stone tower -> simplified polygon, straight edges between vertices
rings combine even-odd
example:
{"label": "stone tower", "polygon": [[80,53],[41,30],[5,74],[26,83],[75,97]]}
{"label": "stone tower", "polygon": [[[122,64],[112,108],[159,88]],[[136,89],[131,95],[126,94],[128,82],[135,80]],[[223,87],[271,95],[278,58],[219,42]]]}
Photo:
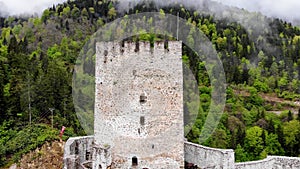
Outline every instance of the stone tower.
{"label": "stone tower", "polygon": [[170,41],[168,42],[156,42],[152,45],[148,42],[126,42],[122,43],[114,42],[101,42],[96,44],[96,85],[94,134],[95,144],[93,158],[98,159],[93,161],[93,168],[105,167],[128,169],[126,168],[149,169],[175,169],[184,167],[184,139],[183,116],[183,82],[182,59],[182,51],[181,42],[177,41]]}

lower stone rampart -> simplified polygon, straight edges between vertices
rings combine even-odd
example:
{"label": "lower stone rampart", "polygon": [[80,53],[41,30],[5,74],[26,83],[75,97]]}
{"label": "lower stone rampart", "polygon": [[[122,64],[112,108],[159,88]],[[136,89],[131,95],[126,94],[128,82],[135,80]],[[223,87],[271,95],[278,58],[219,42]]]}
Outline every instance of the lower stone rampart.
{"label": "lower stone rampart", "polygon": [[275,156],[274,156],[268,156],[268,157],[262,160],[248,162],[236,163],[235,165],[235,169],[300,169],[300,158],[296,157]]}
{"label": "lower stone rampart", "polygon": [[274,160],[274,165],[273,163],[274,169],[280,168],[285,169],[300,169],[300,158],[298,157],[292,157],[276,156],[267,156],[273,158]]}
{"label": "lower stone rampart", "polygon": [[237,163],[234,162],[234,151],[231,149],[219,149],[207,147],[189,142],[185,142],[185,161],[192,164],[196,165],[202,169],[300,169],[300,158],[296,157],[276,156],[268,156],[265,159],[261,160],[245,162]]}
{"label": "lower stone rampart", "polygon": [[233,169],[234,167],[234,151],[231,149],[218,149],[207,147],[200,145],[188,142],[185,142],[185,160],[187,163],[191,163],[195,165],[196,165],[202,169]]}
{"label": "lower stone rampart", "polygon": [[262,160],[253,161],[245,162],[235,163],[235,169],[272,169],[272,166],[274,166],[274,158],[273,158],[270,156],[268,156],[268,157]]}
{"label": "lower stone rampart", "polygon": [[[262,160],[246,162],[236,163],[234,161],[234,151],[231,149],[220,149],[212,148],[188,142],[184,142],[185,157],[185,161],[192,164],[196,165],[202,169],[300,169],[300,158],[296,157],[274,156],[269,156]],[[102,152],[98,153],[106,159],[97,159],[100,163],[95,166],[92,159],[95,158],[95,153],[100,147],[94,144],[94,136],[86,136],[84,137],[80,137],[70,138],[65,145],[64,152],[64,169],[85,169],[90,168],[97,169],[100,165],[111,163],[111,158],[104,147]],[[104,155],[103,152],[107,152]]]}

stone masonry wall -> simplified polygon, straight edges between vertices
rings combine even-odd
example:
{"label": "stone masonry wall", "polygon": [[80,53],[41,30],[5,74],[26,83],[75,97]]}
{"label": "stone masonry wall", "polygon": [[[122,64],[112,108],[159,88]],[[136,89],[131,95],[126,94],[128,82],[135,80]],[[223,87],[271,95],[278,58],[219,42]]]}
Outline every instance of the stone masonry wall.
{"label": "stone masonry wall", "polygon": [[300,169],[300,158],[298,157],[291,157],[275,156],[268,156],[268,158],[272,158],[274,159],[274,163],[273,168],[276,169]]}
{"label": "stone masonry wall", "polygon": [[202,169],[233,169],[234,167],[234,151],[230,149],[226,149],[226,150],[222,149],[218,149],[207,147],[200,145],[188,142],[185,142],[185,161],[189,163],[192,163],[196,165]]}
{"label": "stone masonry wall", "polygon": [[92,158],[92,148],[94,140],[94,137],[92,136],[87,136],[85,137],[77,137],[69,138],[65,145],[64,150],[64,155],[63,159],[64,161],[64,165],[63,169],[85,169],[83,166],[84,163],[91,162]]}
{"label": "stone masonry wall", "polygon": [[231,149],[218,149],[207,147],[189,142],[185,142],[185,161],[189,163],[193,163],[202,169],[300,169],[300,158],[296,157],[274,156],[269,156],[262,160],[253,161],[247,162],[235,163],[234,158],[234,151]]}
{"label": "stone masonry wall", "polygon": [[275,156],[269,156],[265,159],[256,161],[237,163],[235,165],[235,169],[300,169],[300,158],[296,157]]}
{"label": "stone masonry wall", "polygon": [[183,102],[183,88],[182,51],[181,42],[175,41],[170,41],[166,44],[163,42],[155,42],[151,48],[150,42],[125,42],[123,45],[118,42],[101,42],[96,45],[96,74],[95,121],[95,143],[99,145],[109,145],[111,148],[111,155],[116,164],[113,163],[112,168],[130,168],[137,162],[137,168],[160,168],[171,169],[183,167],[184,163]]}
{"label": "stone masonry wall", "polygon": [[273,169],[274,164],[274,160],[273,158],[269,156],[269,157],[266,158],[266,159],[254,161],[247,162],[235,163],[235,169]]}

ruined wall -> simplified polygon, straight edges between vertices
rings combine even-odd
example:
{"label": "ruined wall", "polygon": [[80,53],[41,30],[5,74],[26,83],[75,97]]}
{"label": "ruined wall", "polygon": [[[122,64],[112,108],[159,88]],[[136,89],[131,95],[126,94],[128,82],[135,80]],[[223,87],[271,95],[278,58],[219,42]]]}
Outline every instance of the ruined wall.
{"label": "ruined wall", "polygon": [[175,42],[171,41],[166,44],[162,42],[155,42],[152,49],[149,42],[126,42],[123,44],[116,42],[101,42],[96,45],[97,56],[96,59],[96,87],[95,110],[95,142],[99,145],[110,145],[115,168],[128,168],[137,164],[137,168],[178,168],[183,167],[184,161],[183,106],[183,86],[181,42]]}
{"label": "ruined wall", "polygon": [[84,137],[77,137],[69,138],[65,145],[64,150],[64,158],[63,156],[64,164],[64,169],[84,169],[84,164],[91,162],[92,158],[92,153],[94,137],[92,136],[88,136]]}
{"label": "ruined wall", "polygon": [[234,167],[234,151],[230,149],[218,149],[207,147],[200,145],[188,142],[185,142],[185,161],[189,163],[192,163],[196,165],[202,169],[233,169]]}

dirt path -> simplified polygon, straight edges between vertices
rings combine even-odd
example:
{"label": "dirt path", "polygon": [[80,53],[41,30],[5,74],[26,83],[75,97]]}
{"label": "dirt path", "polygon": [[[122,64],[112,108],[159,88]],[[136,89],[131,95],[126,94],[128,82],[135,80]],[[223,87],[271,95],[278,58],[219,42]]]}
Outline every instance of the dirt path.
{"label": "dirt path", "polygon": [[[300,107],[300,102],[298,101],[293,102],[293,101],[282,99],[284,98],[280,98],[274,93],[260,93],[259,95],[261,96],[263,100],[268,102],[271,103],[278,104],[282,104],[285,106],[281,108],[283,109],[282,110],[278,110],[268,111],[266,112],[272,112],[277,114],[281,114],[282,111],[286,110],[290,110],[292,113],[297,114],[298,114],[298,110]],[[244,96],[245,97],[250,96],[250,93],[244,90],[236,90],[235,88],[234,93],[240,96]]]}

